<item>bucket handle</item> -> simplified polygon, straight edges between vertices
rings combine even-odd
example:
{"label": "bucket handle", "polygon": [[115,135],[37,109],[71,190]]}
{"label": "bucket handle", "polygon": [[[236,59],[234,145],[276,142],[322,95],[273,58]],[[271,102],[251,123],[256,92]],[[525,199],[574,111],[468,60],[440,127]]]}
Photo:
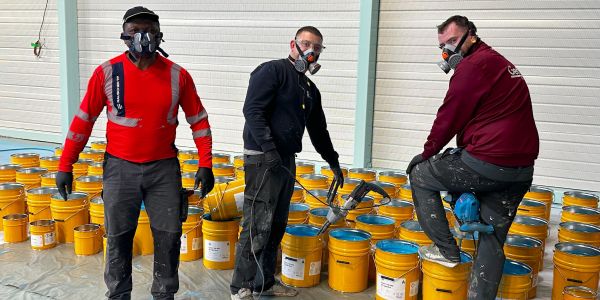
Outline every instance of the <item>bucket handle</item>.
{"label": "bucket handle", "polygon": [[68,217],[64,219],[54,219],[54,221],[59,222],[65,222],[67,221],[82,211],[86,210],[87,208],[87,206],[84,206],[83,208],[77,211]]}
{"label": "bucket handle", "polygon": [[30,211],[27,213],[33,216],[34,215],[36,215],[40,213],[45,210],[50,208],[50,206],[47,206],[42,209],[34,213]]}
{"label": "bucket handle", "polygon": [[582,281],[577,279],[570,278],[564,275],[560,269],[561,268],[555,268],[561,276],[562,278],[566,279],[567,282],[571,282],[576,283],[580,285],[583,285],[590,281],[594,276],[590,276],[586,281]]}
{"label": "bucket handle", "polygon": [[195,226],[189,230],[183,233],[183,234],[187,235],[190,232],[197,229],[202,223],[202,221],[198,221],[200,222],[197,222],[196,226]]}
{"label": "bucket handle", "polygon": [[20,195],[19,198],[16,200],[11,202],[5,206],[1,208],[0,207],[0,211],[7,209],[8,207],[16,203],[17,202],[22,200]]}
{"label": "bucket handle", "polygon": [[447,289],[436,288],[436,291],[439,292],[447,293],[452,294],[452,291]]}
{"label": "bucket handle", "polygon": [[351,263],[347,261],[340,260],[336,260],[336,263],[344,264],[346,265],[350,265]]}

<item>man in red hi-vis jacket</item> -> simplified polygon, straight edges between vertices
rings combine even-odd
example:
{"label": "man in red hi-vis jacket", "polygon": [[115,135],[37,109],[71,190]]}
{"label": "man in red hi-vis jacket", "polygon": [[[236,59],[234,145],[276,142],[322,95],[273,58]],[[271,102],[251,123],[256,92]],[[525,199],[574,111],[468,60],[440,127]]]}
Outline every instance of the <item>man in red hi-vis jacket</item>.
{"label": "man in red hi-vis jacket", "polygon": [[214,177],[212,171],[212,139],[207,114],[198,96],[191,76],[185,69],[165,58],[167,54],[159,47],[162,38],[158,15],[144,7],[133,7],[124,14],[123,32],[121,36],[129,50],[97,67],[89,81],[87,92],[72,123],[64,145],[56,181],[61,194],[66,200],[71,190],[73,178],[72,167],[87,142],[96,119],[106,105],[108,121],[106,132],[107,146],[104,163],[103,192],[106,231],[108,239],[106,255],[105,282],[108,288],[108,299],[130,299],[132,287],[132,247],[142,201],[149,216],[154,240],[154,279],[151,291],[154,299],[172,299],[179,288],[178,273],[182,221],[185,217],[187,208],[183,199],[187,196],[182,190],[180,168],[174,143],[176,134],[178,107],[182,107],[199,153],[199,163],[196,175],[196,189],[201,182],[202,198],[214,187]]}

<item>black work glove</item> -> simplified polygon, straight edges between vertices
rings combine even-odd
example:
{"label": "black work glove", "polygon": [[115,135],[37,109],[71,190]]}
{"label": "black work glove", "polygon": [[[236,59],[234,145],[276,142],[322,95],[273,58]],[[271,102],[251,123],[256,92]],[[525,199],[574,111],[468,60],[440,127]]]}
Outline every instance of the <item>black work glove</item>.
{"label": "black work glove", "polygon": [[65,172],[59,171],[56,176],[56,185],[60,194],[66,202],[68,196],[67,195],[72,193],[73,172]]}
{"label": "black work glove", "polygon": [[332,170],[334,177],[335,180],[340,183],[340,188],[343,188],[344,180],[344,176],[342,171],[339,165],[337,166],[331,166],[330,164],[330,169]]}
{"label": "black work glove", "polygon": [[418,154],[411,160],[406,170],[406,174],[409,175],[414,167],[415,166],[420,163],[424,161],[424,160],[421,154]]}
{"label": "black work glove", "polygon": [[200,197],[203,198],[213,189],[215,181],[212,169],[213,168],[199,167],[196,173],[195,178],[194,190],[196,190],[200,184],[201,189],[200,191],[201,193]]}
{"label": "black work glove", "polygon": [[282,160],[277,150],[271,150],[266,152],[265,153],[265,163],[267,167],[271,169],[275,169],[282,165]]}

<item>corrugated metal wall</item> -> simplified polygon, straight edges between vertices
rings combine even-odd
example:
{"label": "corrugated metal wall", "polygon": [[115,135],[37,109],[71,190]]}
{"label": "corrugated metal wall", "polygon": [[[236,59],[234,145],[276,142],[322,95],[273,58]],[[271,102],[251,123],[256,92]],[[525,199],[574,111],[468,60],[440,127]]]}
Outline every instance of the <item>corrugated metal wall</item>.
{"label": "corrugated metal wall", "polygon": [[[319,60],[323,67],[319,73],[311,78],[321,90],[324,106],[335,148],[340,154],[342,163],[352,163],[354,130],[354,106],[356,90],[356,80],[359,9],[358,1],[307,1],[300,3],[296,1],[255,1],[251,2],[229,1],[118,1],[114,0],[104,1],[78,0],[78,6],[81,88],[82,96],[95,66],[127,49],[119,39],[121,29],[121,20],[125,11],[132,6],[143,5],[159,14],[165,41],[161,46],[170,56],[172,60],[188,70],[195,81],[199,95],[207,109],[212,127],[215,151],[241,153],[243,149],[242,142],[243,116],[241,112],[250,73],[261,62],[286,57],[289,52],[289,43],[298,28],[305,25],[314,25],[322,31],[327,48]],[[178,146],[193,147],[191,132],[180,111],[180,123],[177,142]],[[305,134],[304,152],[298,156],[302,159],[321,160]],[[94,131],[95,138],[104,137],[106,120],[104,116],[97,121]]]}
{"label": "corrugated metal wall", "polygon": [[373,163],[375,167],[404,168],[413,155],[420,153],[438,108],[446,92],[450,75],[445,75],[435,64],[440,58],[435,26],[454,14],[465,15],[477,25],[479,36],[515,64],[524,76],[531,91],[535,116],[541,140],[540,156],[537,161],[534,183],[552,186],[599,191],[600,185],[600,1],[399,1],[381,0],[374,128]]}
{"label": "corrugated metal wall", "polygon": [[2,0],[0,4],[0,129],[15,129],[33,132],[43,132],[57,134],[61,133],[60,120],[59,62],[58,39],[58,26],[56,8],[56,1],[49,1],[48,8],[44,24],[41,28],[41,41],[44,47],[39,58],[34,55],[31,43],[37,41],[46,1],[22,0]]}

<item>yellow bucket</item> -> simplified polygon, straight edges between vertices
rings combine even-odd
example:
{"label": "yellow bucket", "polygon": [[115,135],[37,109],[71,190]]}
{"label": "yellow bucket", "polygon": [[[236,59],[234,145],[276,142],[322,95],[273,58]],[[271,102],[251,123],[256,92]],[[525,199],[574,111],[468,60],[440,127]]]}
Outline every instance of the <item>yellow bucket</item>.
{"label": "yellow bucket", "polygon": [[306,192],[305,191],[304,202],[309,205],[311,209],[316,208],[324,207],[328,207],[326,203],[327,203],[327,197],[328,191],[323,189],[319,189],[315,190],[310,190],[310,194]]}
{"label": "yellow bucket", "polygon": [[144,207],[142,207],[139,215],[137,228],[134,237],[134,250],[135,248],[139,249],[141,255],[150,255],[154,253],[154,248],[153,237],[152,233],[148,214]]}
{"label": "yellow bucket", "polygon": [[363,291],[367,288],[368,280],[367,276],[368,272],[370,251],[371,247],[370,242],[371,235],[367,232],[362,230],[354,229],[338,228],[330,231],[328,244],[329,254],[329,274],[328,283],[331,289],[338,291],[354,293]]}
{"label": "yellow bucket", "polygon": [[198,168],[198,163],[199,163],[197,159],[188,159],[190,160],[185,160],[182,165],[181,168],[182,173],[191,173],[195,174],[197,172]]}
{"label": "yellow bucket", "polygon": [[304,196],[304,190],[300,187],[295,185],[293,189],[293,192],[291,198],[291,202],[294,203],[300,203],[304,202],[305,197]]}
{"label": "yellow bucket", "polygon": [[81,176],[75,179],[76,183],[76,191],[80,192],[87,193],[89,198],[95,198],[101,194],[103,188],[103,184],[102,177],[98,176],[89,176]]}
{"label": "yellow bucket", "polygon": [[581,286],[566,286],[563,291],[563,300],[586,300],[584,299],[592,300],[596,300],[597,298],[597,292],[587,287]]}
{"label": "yellow bucket", "polygon": [[242,155],[235,155],[233,159],[233,164],[235,168],[243,167],[244,165],[244,156]]}
{"label": "yellow bucket", "polygon": [[402,240],[413,242],[419,245],[419,246],[423,246],[430,245],[432,242],[422,229],[418,221],[410,220],[401,223],[398,238]]}
{"label": "yellow bucket", "polygon": [[238,179],[245,179],[245,171],[244,166],[240,167],[237,167],[235,173],[235,178]]}
{"label": "yellow bucket", "polygon": [[408,182],[407,176],[404,172],[392,171],[381,171],[383,172],[379,172],[378,179],[378,181],[387,182],[394,184],[396,188],[396,195],[393,196],[398,196],[401,187]]}
{"label": "yellow bucket", "polygon": [[41,187],[56,187],[56,180],[57,172],[50,172],[43,174],[41,177]]}
{"label": "yellow bucket", "polygon": [[19,165],[23,168],[28,168],[39,167],[40,165],[40,155],[36,153],[18,153],[10,155],[9,161],[10,159],[10,164],[14,164]]}
{"label": "yellow bucket", "polygon": [[196,172],[195,171],[193,172],[188,172],[182,173],[182,187],[186,189],[193,189],[195,184],[195,176]]}
{"label": "yellow bucket", "polygon": [[186,160],[198,160],[199,158],[199,156],[197,150],[179,150],[178,153],[178,158],[180,165],[181,168]]}
{"label": "yellow bucket", "polygon": [[[328,185],[331,183],[334,178],[334,176],[333,172],[329,166],[325,165],[321,167],[321,175],[323,175],[327,177],[328,179]],[[344,177],[345,178],[347,177],[348,173],[348,169],[344,167],[340,167],[341,170]]]}
{"label": "yellow bucket", "polygon": [[4,235],[4,242],[9,243],[17,243],[25,241],[28,239],[28,218],[26,214],[10,214],[4,216],[2,221],[3,225]]}
{"label": "yellow bucket", "polygon": [[[394,219],[388,217],[375,215],[364,214],[357,216],[355,224],[356,224],[355,229],[363,230],[371,234],[371,242],[372,250],[375,250],[375,245],[378,241],[383,240],[390,239],[394,238],[395,234],[395,223]],[[369,281],[375,281],[376,275],[374,256],[371,256],[369,268]]]}
{"label": "yellow bucket", "polygon": [[21,168],[23,168],[19,165],[15,164],[2,164],[4,165],[0,165],[0,183],[11,182],[15,182],[16,180],[16,171]]}
{"label": "yellow bucket", "polygon": [[[308,223],[319,228],[321,228],[325,222],[326,221],[326,217],[329,209],[327,208],[312,208],[314,209],[310,209]],[[338,228],[346,227],[346,224],[342,218],[335,223],[330,225],[329,230],[333,229]],[[325,236],[325,240],[327,240],[327,236]]]}
{"label": "yellow bucket", "polygon": [[289,209],[288,220],[287,224],[289,225],[302,224],[306,224],[308,221],[308,213],[310,208],[309,205],[301,203],[291,203]]}
{"label": "yellow bucket", "polygon": [[[24,185],[19,183],[0,183],[0,217],[12,214],[23,214],[26,212],[25,205],[25,196]],[[1,224],[0,226],[0,231],[4,229]]]}
{"label": "yellow bucket", "polygon": [[[75,163],[73,165],[73,178],[75,179],[81,176],[83,176],[87,175],[89,165],[91,165],[94,161],[87,159],[80,159]],[[76,186],[72,187],[75,188],[75,187]]]}
{"label": "yellow bucket", "polygon": [[39,220],[31,222],[29,227],[31,236],[30,235],[31,246],[33,250],[46,250],[55,247],[57,243],[56,234],[55,221],[51,220]]}
{"label": "yellow bucket", "polygon": [[56,147],[54,151],[55,155],[56,156],[60,157],[61,156],[63,151],[63,147]]}
{"label": "yellow bucket", "polygon": [[90,146],[93,151],[94,150],[106,151],[106,147],[107,145],[106,141],[94,141],[90,143]]}
{"label": "yellow bucket", "polygon": [[65,201],[60,194],[54,194],[51,198],[51,211],[52,217],[56,223],[57,235],[57,239],[59,243],[71,243],[74,241],[73,230],[75,227],[89,223],[88,198],[87,194],[79,192],[75,192],[69,194],[67,200]]}
{"label": "yellow bucket", "polygon": [[30,168],[23,168],[16,171],[16,182],[23,184],[26,190],[34,188],[41,187],[41,176],[49,171],[46,170],[48,169],[36,167]]}
{"label": "yellow bucket", "polygon": [[84,224],[74,228],[74,246],[75,254],[81,256],[86,256],[93,255],[100,252],[102,249],[103,240],[102,242],[102,235],[99,224]]}
{"label": "yellow bucket", "polygon": [[541,201],[545,203],[547,207],[547,212],[546,219],[549,220],[552,205],[554,198],[554,191],[548,187],[544,187],[535,185],[532,185],[529,190],[525,195],[524,198]]}
{"label": "yellow bucket", "polygon": [[591,245],[596,247],[600,247],[600,226],[589,224],[574,222],[563,222],[559,224],[558,233],[558,242],[566,242],[586,244]]}
{"label": "yellow bucket", "polygon": [[594,291],[598,290],[599,277],[600,271],[600,248],[594,247],[589,245],[573,243],[557,243],[554,248],[554,265],[553,280],[552,299],[561,299],[565,287],[571,285],[575,285],[588,287]]}
{"label": "yellow bucket", "polygon": [[305,188],[309,190],[318,189],[327,189],[329,186],[327,182],[328,182],[328,178],[326,176],[317,174],[303,174],[305,175],[300,175],[298,179],[299,183]]}
{"label": "yellow bucket", "polygon": [[472,256],[465,252],[461,252],[461,263],[453,268],[448,268],[437,263],[426,260],[422,260],[423,283],[422,288],[422,300],[456,300],[467,299],[468,283],[468,279],[472,264]]}
{"label": "yellow bucket", "polygon": [[594,208],[598,208],[599,196],[589,193],[582,192],[578,191],[568,191],[563,194],[563,206],[571,206],[575,205],[578,206],[582,206]]}
{"label": "yellow bucket", "polygon": [[460,238],[459,240],[459,235],[453,227],[451,226],[450,230],[454,237],[461,250],[471,255],[475,255],[475,251],[476,247],[475,243],[478,241],[478,234],[474,234],[466,233],[464,235],[461,243],[459,244]]}
{"label": "yellow bucket", "polygon": [[418,245],[410,242],[390,239],[380,241],[376,243],[375,258],[375,263],[377,272],[376,281],[376,299],[381,300],[397,299],[416,300],[418,295],[421,272],[419,268]]}
{"label": "yellow bucket", "polygon": [[407,200],[411,202],[413,202],[412,191],[411,187],[409,183],[402,185],[398,193],[399,198]]}
{"label": "yellow bucket", "polygon": [[[396,194],[396,186],[391,183],[384,182],[378,181],[374,181],[370,183],[372,183],[377,185],[383,189],[391,198],[394,198]],[[374,192],[370,192],[367,194],[373,198],[376,205],[380,205],[383,198],[383,196],[378,193]],[[388,201],[390,200],[385,200]]]}
{"label": "yellow bucket", "polygon": [[538,239],[521,235],[515,235],[509,234],[504,245],[504,253],[507,259],[509,259],[523,263],[529,266],[532,270],[532,277],[531,286],[528,293],[529,299],[535,298],[537,292],[538,274],[541,269],[540,261],[542,258],[542,241]]}
{"label": "yellow bucket", "polygon": [[90,222],[96,224],[100,225],[100,229],[103,233],[104,231],[104,204],[103,199],[99,196],[96,197],[90,200],[89,212],[90,216]]}
{"label": "yellow bucket", "polygon": [[299,224],[287,226],[285,233],[281,242],[282,258],[282,266],[281,279],[284,284],[296,287],[312,287],[320,284],[321,263],[323,246],[322,235],[317,235],[319,228],[310,225]]}
{"label": "yellow bucket", "polygon": [[577,222],[595,225],[600,225],[600,209],[581,206],[563,206],[561,216],[561,222]]}
{"label": "yellow bucket", "polygon": [[354,179],[363,180],[367,182],[375,181],[376,180],[376,176],[377,174],[375,170],[363,168],[353,168],[349,170],[348,177]]}
{"label": "yellow bucket", "polygon": [[543,258],[545,250],[545,242],[548,235],[548,223],[545,219],[536,217],[524,216],[517,215],[513,221],[512,225],[509,229],[509,234],[515,234],[527,236],[532,237],[538,239],[542,242],[542,255],[540,259],[540,269],[543,269]]}
{"label": "yellow bucket", "polygon": [[103,176],[103,162],[94,162],[88,166],[88,175],[93,176]]}
{"label": "yellow bucket", "polygon": [[229,154],[221,153],[213,153],[212,156],[212,161],[213,165],[220,164],[230,164],[230,161],[231,157]]}
{"label": "yellow bucket", "polygon": [[396,223],[396,227],[399,227],[402,222],[409,220],[411,220],[414,212],[414,204],[411,202],[399,199],[391,199],[393,200],[389,203],[379,207],[378,210],[378,214],[384,216],[390,217],[394,219]]}
{"label": "yellow bucket", "polygon": [[202,231],[203,235],[203,265],[208,269],[214,269],[218,270],[233,269],[235,261],[235,246],[238,239],[239,223],[239,219],[236,219],[224,221],[216,221],[212,219],[210,214],[204,214],[203,217]]}
{"label": "yellow bucket", "polygon": [[345,178],[344,181],[344,186],[338,189],[338,196],[341,195],[350,194],[354,189],[360,182],[360,180],[351,178]]}
{"label": "yellow bucket", "polygon": [[52,216],[50,208],[52,195],[57,194],[59,190],[55,187],[42,187],[38,188],[31,189],[27,191],[27,204],[28,208],[29,220],[31,222],[38,220],[48,220],[52,219]]}
{"label": "yellow bucket", "polygon": [[496,298],[500,299],[528,300],[528,292],[532,284],[532,268],[525,264],[514,260],[506,259],[504,263],[503,274],[499,286]]}
{"label": "yellow bucket", "polygon": [[203,202],[205,211],[211,214],[211,219],[215,221],[226,220],[239,217],[242,215],[244,200],[244,193],[245,185],[239,185],[230,178],[228,179],[224,178],[218,179],[216,178],[216,183],[213,189],[206,197]]}
{"label": "yellow bucket", "polygon": [[91,149],[93,150],[85,150],[80,153],[79,156],[80,159],[92,160],[94,162],[101,162],[104,160],[104,156],[105,152],[101,150],[95,150]]}
{"label": "yellow bucket", "polygon": [[188,205],[191,206],[197,206],[203,208],[203,202],[204,199],[200,197],[201,195],[201,191],[199,190],[194,190],[193,194],[191,194],[188,198]]}
{"label": "yellow bucket", "polygon": [[41,157],[40,160],[40,167],[48,170],[48,172],[57,172],[59,167],[60,157],[56,156],[51,156],[47,157]]}
{"label": "yellow bucket", "polygon": [[315,170],[315,165],[311,163],[301,161],[297,161],[296,164],[296,177],[297,179],[301,177],[301,175],[312,174],[314,174]]}
{"label": "yellow bucket", "polygon": [[180,261],[194,261],[200,259],[202,256],[202,221],[203,209],[196,206],[189,206],[187,219],[182,225],[182,230],[180,254]]}
{"label": "yellow bucket", "polygon": [[233,165],[229,164],[214,164],[213,167],[214,176],[235,177],[235,169]]}
{"label": "yellow bucket", "polygon": [[[349,227],[354,228],[356,218],[360,215],[373,213],[373,208],[374,202],[373,198],[369,196],[365,196],[361,202],[357,205],[355,209],[349,210],[346,216],[346,221]],[[341,204],[345,203],[349,195],[341,195]]]}
{"label": "yellow bucket", "polygon": [[523,199],[517,209],[517,215],[529,216],[543,218],[541,219],[546,219],[547,213],[547,207],[545,203],[541,201],[534,200],[528,199]]}

